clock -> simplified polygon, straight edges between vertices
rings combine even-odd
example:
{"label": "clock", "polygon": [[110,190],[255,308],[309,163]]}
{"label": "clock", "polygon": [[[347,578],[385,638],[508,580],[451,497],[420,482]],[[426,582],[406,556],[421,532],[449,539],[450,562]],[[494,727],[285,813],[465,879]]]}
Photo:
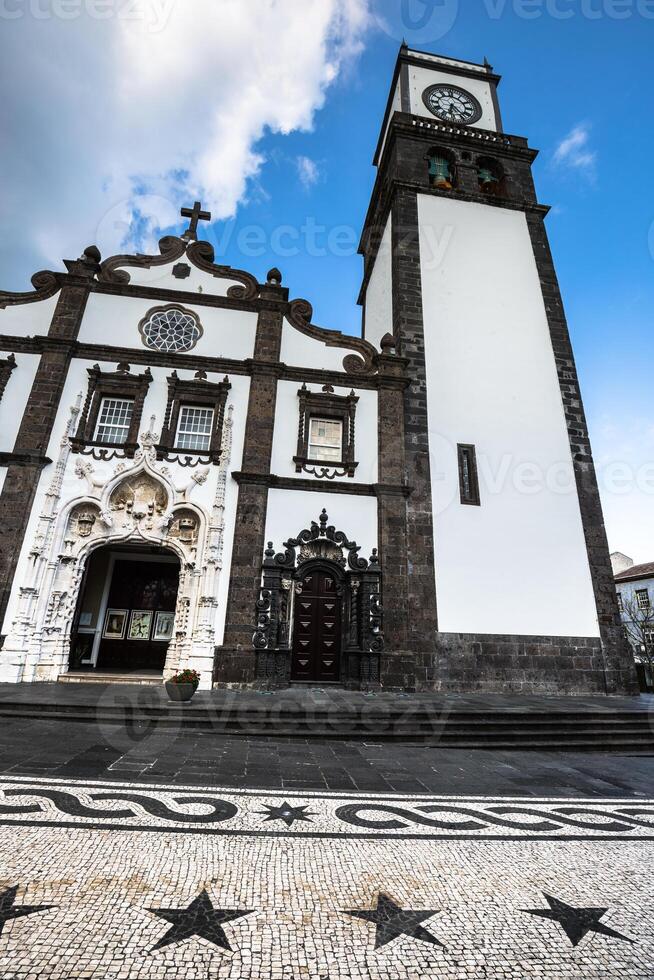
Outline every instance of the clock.
{"label": "clock", "polygon": [[472,94],[461,88],[447,84],[436,84],[427,88],[423,94],[423,101],[427,108],[438,118],[444,121],[469,125],[478,121],[482,115],[482,108],[480,103]]}

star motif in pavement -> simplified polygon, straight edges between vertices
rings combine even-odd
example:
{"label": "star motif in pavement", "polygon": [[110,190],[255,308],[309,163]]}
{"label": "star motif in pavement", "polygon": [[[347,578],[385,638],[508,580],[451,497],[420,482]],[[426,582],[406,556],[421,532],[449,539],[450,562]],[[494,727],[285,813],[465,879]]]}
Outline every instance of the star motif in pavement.
{"label": "star motif in pavement", "polygon": [[553,920],[559,923],[575,948],[588,932],[593,932],[633,943],[634,941],[601,923],[601,919],[607,912],[609,908],[581,907],[573,907],[558,899],[543,893],[550,907],[549,909],[522,909],[526,913]]}
{"label": "star motif in pavement", "polygon": [[281,806],[277,807],[264,804],[266,807],[266,811],[259,811],[262,815],[266,813],[264,821],[282,820],[290,828],[296,820],[311,822],[312,812],[307,813],[308,805],[296,807],[291,806],[288,802],[284,801]]}
{"label": "star motif in pavement", "polygon": [[342,910],[347,914],[376,924],[375,950],[383,946],[402,935],[406,935],[433,945],[443,946],[444,944],[419,924],[434,915],[438,910],[404,910],[383,893],[379,893],[377,900],[377,908],[372,910]]}
{"label": "star motif in pavement", "polygon": [[249,914],[254,910],[215,909],[205,888],[187,908],[153,908],[147,909],[173,925],[153,948],[152,952],[170,944],[180,942],[194,936],[201,937],[220,947],[231,951],[231,947],[221,925]]}
{"label": "star motif in pavement", "polygon": [[24,917],[35,913],[41,911],[56,907],[52,905],[27,905],[15,906],[14,903],[18,890],[18,886],[14,886],[9,888],[0,894],[0,935],[5,925],[8,920]]}

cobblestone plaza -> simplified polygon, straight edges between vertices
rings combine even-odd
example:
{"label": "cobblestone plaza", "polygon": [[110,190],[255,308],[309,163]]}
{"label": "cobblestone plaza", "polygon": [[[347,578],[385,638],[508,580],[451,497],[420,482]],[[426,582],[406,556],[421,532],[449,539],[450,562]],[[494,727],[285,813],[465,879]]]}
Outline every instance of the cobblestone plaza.
{"label": "cobblestone plaza", "polygon": [[205,977],[406,978],[651,978],[654,974],[654,942],[651,931],[654,878],[650,855],[654,839],[654,800],[626,799],[442,797],[423,795],[237,791],[208,787],[72,780],[5,775],[0,780],[0,974],[4,978],[112,978]]}

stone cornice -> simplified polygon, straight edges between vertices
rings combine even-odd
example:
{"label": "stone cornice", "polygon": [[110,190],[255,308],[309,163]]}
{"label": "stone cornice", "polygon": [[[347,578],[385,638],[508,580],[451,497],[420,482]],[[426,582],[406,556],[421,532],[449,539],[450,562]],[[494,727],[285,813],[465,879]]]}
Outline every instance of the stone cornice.
{"label": "stone cornice", "polygon": [[359,483],[344,479],[339,481],[316,478],[312,480],[302,478],[282,477],[272,474],[235,471],[230,475],[240,485],[253,485],[265,487],[269,489],[282,489],[345,494],[361,496],[378,497],[382,495],[410,496],[411,488],[407,486],[384,484],[369,484]]}
{"label": "stone cornice", "polygon": [[19,466],[32,466],[42,468],[52,463],[52,460],[47,456],[34,452],[24,451],[26,452],[16,451],[11,452],[0,452],[0,467]]}

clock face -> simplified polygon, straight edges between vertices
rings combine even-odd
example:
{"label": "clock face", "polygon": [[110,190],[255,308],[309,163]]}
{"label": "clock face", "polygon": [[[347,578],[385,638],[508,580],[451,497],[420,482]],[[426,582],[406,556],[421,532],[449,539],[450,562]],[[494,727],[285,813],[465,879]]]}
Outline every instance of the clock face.
{"label": "clock face", "polygon": [[428,109],[436,116],[443,121],[459,123],[466,125],[476,122],[481,118],[482,112],[481,105],[475,97],[466,91],[455,86],[444,84],[430,86],[423,94],[423,100]]}

